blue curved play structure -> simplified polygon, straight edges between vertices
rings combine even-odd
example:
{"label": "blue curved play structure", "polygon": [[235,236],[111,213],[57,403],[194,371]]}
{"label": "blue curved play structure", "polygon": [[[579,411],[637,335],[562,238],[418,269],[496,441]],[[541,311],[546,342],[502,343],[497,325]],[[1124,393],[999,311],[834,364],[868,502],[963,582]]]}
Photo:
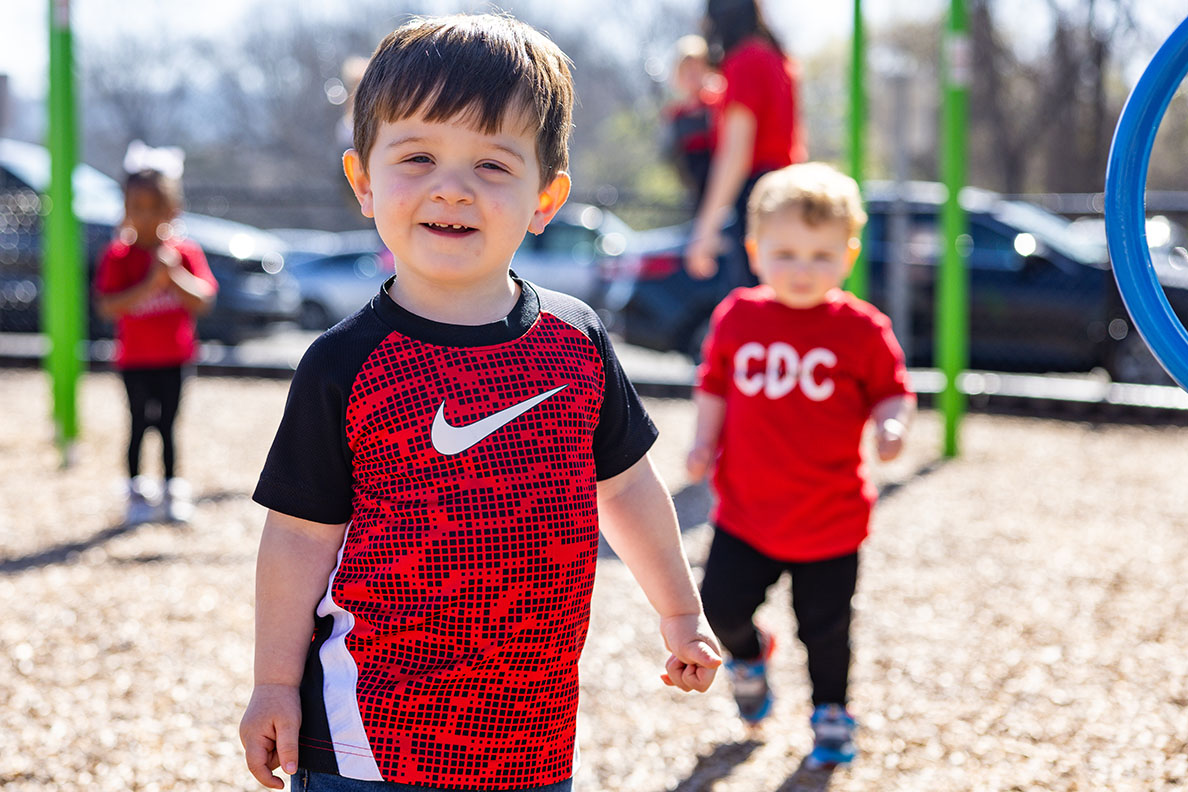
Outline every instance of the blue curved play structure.
{"label": "blue curved play structure", "polygon": [[1159,361],[1180,386],[1188,390],[1188,332],[1169,304],[1152,263],[1145,232],[1145,192],[1150,156],[1164,113],[1188,70],[1188,19],[1184,20],[1159,49],[1137,83],[1122,112],[1110,150],[1105,188],[1105,216],[1110,256],[1121,295],[1134,324]]}

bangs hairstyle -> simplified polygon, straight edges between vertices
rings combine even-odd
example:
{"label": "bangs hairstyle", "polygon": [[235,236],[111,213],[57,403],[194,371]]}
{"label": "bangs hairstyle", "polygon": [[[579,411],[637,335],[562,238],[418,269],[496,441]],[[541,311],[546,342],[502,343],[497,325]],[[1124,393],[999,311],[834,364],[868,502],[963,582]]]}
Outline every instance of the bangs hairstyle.
{"label": "bangs hairstyle", "polygon": [[124,185],[124,192],[126,196],[132,189],[145,189],[154,191],[172,209],[177,210],[182,207],[183,197],[181,181],[152,168],[145,168],[127,174]]}
{"label": "bangs hairstyle", "polygon": [[789,166],[766,174],[758,180],[747,203],[749,235],[755,236],[760,223],[767,217],[785,210],[796,210],[807,225],[815,227],[824,223],[837,222],[844,223],[851,237],[858,237],[867,221],[857,181],[824,163],[804,163]]}
{"label": "bangs hairstyle", "polygon": [[356,90],[354,109],[354,144],[365,169],[381,123],[399,121],[419,113],[430,122],[443,122],[458,118],[486,134],[497,134],[505,123],[525,122],[528,129],[536,128],[536,147],[542,186],[551,182],[558,172],[568,169],[568,146],[574,97],[569,58],[550,40],[536,29],[505,15],[456,15],[436,18],[416,18],[393,31],[378,45]]}

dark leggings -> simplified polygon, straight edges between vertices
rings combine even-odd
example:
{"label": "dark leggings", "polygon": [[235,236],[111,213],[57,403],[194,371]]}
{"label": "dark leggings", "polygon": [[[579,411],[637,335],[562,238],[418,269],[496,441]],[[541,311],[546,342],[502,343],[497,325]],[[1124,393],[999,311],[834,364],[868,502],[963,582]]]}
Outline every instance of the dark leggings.
{"label": "dark leggings", "polygon": [[798,625],[797,635],[806,648],[813,704],[846,703],[851,654],[849,633],[858,566],[858,553],[815,562],[789,562],[772,559],[723,531],[716,530],[706,565],[701,594],[707,619],[725,649],[735,658],[750,659],[759,657],[760,649],[752,616],[765,599],[768,588],[777,582],[786,570],[792,575],[792,606]]}
{"label": "dark leggings", "polygon": [[167,480],[175,476],[175,456],[174,425],[180,402],[182,379],[182,367],[178,367],[122,370],[122,375],[127,393],[131,420],[127,460],[130,477],[139,476],[141,444],[146,430],[150,427],[156,427],[162,439],[164,475]]}

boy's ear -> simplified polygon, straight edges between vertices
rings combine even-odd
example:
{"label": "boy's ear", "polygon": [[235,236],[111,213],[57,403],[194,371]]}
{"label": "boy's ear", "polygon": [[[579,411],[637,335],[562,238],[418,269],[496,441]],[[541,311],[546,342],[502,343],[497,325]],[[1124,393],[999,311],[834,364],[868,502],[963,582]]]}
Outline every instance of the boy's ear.
{"label": "boy's ear", "polygon": [[744,246],[747,256],[749,265],[751,272],[757,276],[760,274],[758,270],[758,249],[757,240],[753,237],[749,236],[744,239]]}
{"label": "boy's ear", "polygon": [[343,154],[343,164],[344,172],[360,205],[362,214],[370,218],[374,217],[372,194],[370,188],[370,180],[358,151],[352,147]]}
{"label": "boy's ear", "polygon": [[562,171],[540,192],[538,206],[528,227],[528,231],[537,235],[543,232],[545,228],[568,199],[571,188],[571,179],[567,172]]}
{"label": "boy's ear", "polygon": [[847,278],[852,269],[861,251],[861,240],[857,237],[851,237],[847,245],[847,249],[845,265],[845,275]]}

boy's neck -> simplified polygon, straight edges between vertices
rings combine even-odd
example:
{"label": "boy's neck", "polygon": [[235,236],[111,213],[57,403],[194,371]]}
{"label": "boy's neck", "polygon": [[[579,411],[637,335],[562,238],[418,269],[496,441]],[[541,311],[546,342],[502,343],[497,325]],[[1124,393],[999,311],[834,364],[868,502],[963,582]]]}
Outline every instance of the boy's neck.
{"label": "boy's neck", "polygon": [[413,275],[400,276],[398,267],[398,274],[387,291],[388,295],[397,305],[422,318],[441,323],[468,326],[488,324],[504,319],[515,306],[520,294],[520,288],[507,274],[501,279],[461,286],[419,280]]}
{"label": "boy's neck", "polygon": [[836,286],[831,288],[818,300],[809,304],[791,304],[780,298],[773,288],[767,284],[762,285],[768,290],[771,299],[785,306],[794,310],[811,310],[821,306],[835,303],[843,299],[844,295],[844,289],[840,286]]}

